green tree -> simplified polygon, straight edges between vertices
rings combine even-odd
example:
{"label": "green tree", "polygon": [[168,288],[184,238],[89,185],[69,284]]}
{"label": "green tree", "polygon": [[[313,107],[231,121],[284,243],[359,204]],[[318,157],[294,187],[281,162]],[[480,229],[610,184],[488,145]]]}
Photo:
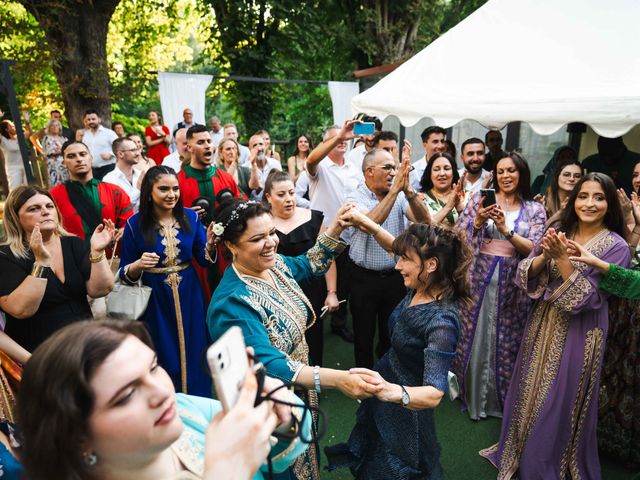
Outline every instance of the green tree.
{"label": "green tree", "polygon": [[44,34],[50,55],[50,60],[60,88],[68,120],[72,127],[78,128],[82,126],[81,120],[83,112],[89,108],[94,108],[109,122],[111,115],[111,100],[106,51],[106,41],[109,22],[119,0],[101,0],[96,2],[88,0],[58,0],[54,2],[43,2],[36,0],[20,0],[21,4],[34,16]]}

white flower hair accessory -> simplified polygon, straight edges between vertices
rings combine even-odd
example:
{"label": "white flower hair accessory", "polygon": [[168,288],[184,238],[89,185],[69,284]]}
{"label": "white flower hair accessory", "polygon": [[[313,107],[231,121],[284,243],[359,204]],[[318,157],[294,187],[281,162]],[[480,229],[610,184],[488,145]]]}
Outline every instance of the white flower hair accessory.
{"label": "white flower hair accessory", "polygon": [[220,237],[224,234],[225,228],[225,226],[221,223],[215,223],[212,228],[212,232],[216,237]]}

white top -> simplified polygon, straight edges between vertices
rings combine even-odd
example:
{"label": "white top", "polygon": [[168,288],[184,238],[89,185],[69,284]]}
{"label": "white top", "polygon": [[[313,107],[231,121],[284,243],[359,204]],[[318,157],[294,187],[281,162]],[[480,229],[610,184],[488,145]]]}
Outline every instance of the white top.
{"label": "white top", "polygon": [[348,152],[345,157],[348,162],[352,163],[362,172],[362,166],[364,157],[367,152],[365,145],[361,144],[356,147]]}
{"label": "white top", "polygon": [[162,165],[172,168],[176,173],[180,172],[182,162],[179,155],[179,153],[177,150],[164,157],[163,162],[162,160]]}
{"label": "white top", "polygon": [[216,133],[212,131],[213,130],[209,131],[210,135],[211,135],[212,143],[216,148],[217,149],[220,142],[224,137],[223,129],[222,128]]}
{"label": "white top", "polygon": [[339,209],[345,201],[348,195],[352,193],[364,179],[362,170],[357,168],[353,163],[345,161],[342,166],[338,165],[327,156],[318,165],[318,169],[315,176],[309,175],[309,190],[311,202],[311,209],[318,210],[324,214],[324,225],[330,225]]}
{"label": "white top", "polygon": [[241,166],[244,166],[248,168],[251,168],[250,157],[250,149],[242,144],[238,144],[240,151],[240,157],[239,162]]}
{"label": "white top", "polygon": [[8,166],[23,166],[22,158],[17,139],[8,139],[1,135],[0,136],[0,146],[2,150],[4,157],[5,164]]}
{"label": "white top", "polygon": [[270,157],[266,157],[266,162],[262,170],[257,169],[257,173],[261,188],[263,188],[267,177],[270,171],[275,169],[276,170],[282,171],[282,167],[280,163],[276,160]]}
{"label": "white top", "polygon": [[[93,167],[101,167],[115,163],[115,156],[112,150],[112,144],[114,140],[118,138],[116,133],[112,130],[100,125],[95,133],[90,129],[87,129],[83,135],[82,141],[86,144],[93,158]],[[99,154],[106,153],[110,154],[109,158],[105,160]]]}
{"label": "white top", "polygon": [[305,208],[310,208],[310,201],[303,197],[309,188],[309,178],[306,170],[301,171],[295,184],[296,202],[297,206]]}
{"label": "white top", "polygon": [[[464,184],[464,189],[465,193],[470,193],[472,194],[478,192],[481,188],[483,182],[490,173],[488,170],[482,169],[481,175],[479,179],[472,183],[472,182],[467,181],[465,185]],[[461,178],[465,170],[465,168],[461,168],[458,172]]]}
{"label": "white top", "polygon": [[426,154],[424,157],[417,161],[413,163],[414,170],[410,172],[410,178],[409,178],[411,186],[415,191],[420,191],[420,181],[426,169],[427,163]]}
{"label": "white top", "polygon": [[116,164],[115,169],[104,176],[103,181],[109,183],[116,185],[123,189],[128,195],[135,212],[138,212],[140,200],[140,190],[138,190],[137,185],[139,179],[142,174],[140,170],[133,168],[133,173],[132,182],[129,182],[125,174],[120,170]]}

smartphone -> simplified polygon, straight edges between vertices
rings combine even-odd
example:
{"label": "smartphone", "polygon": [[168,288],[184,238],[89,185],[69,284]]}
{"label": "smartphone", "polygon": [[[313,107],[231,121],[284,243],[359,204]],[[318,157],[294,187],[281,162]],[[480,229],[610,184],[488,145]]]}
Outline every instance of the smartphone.
{"label": "smartphone", "polygon": [[483,207],[487,207],[496,204],[496,198],[495,189],[480,189],[481,196],[485,198],[484,199]]}
{"label": "smartphone", "polygon": [[353,130],[355,135],[373,135],[375,132],[375,124],[372,122],[365,122],[361,123],[358,123],[354,124],[354,130]]}
{"label": "smartphone", "polygon": [[224,412],[228,411],[233,407],[237,400],[249,369],[249,365],[244,338],[240,327],[232,326],[207,350],[207,360],[211,371],[218,400],[222,403]]}

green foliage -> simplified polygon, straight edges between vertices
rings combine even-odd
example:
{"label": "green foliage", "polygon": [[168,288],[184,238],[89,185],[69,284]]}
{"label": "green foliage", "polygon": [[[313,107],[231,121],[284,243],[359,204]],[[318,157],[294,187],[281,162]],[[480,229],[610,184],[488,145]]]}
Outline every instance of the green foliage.
{"label": "green foliage", "polygon": [[144,132],[146,127],[149,123],[148,119],[140,117],[124,115],[116,112],[115,107],[112,117],[113,122],[118,121],[123,122],[124,129],[127,134],[134,134],[139,136],[144,140]]}
{"label": "green foliage", "polygon": [[[31,112],[33,125],[43,125],[49,118],[49,111],[54,108],[61,109],[62,105],[60,90],[50,64],[50,56],[45,37],[36,20],[18,2],[4,2],[0,12],[0,58],[16,60],[16,64],[11,69],[17,95],[23,108]],[[3,111],[7,111],[6,99],[2,99],[0,107]]]}

